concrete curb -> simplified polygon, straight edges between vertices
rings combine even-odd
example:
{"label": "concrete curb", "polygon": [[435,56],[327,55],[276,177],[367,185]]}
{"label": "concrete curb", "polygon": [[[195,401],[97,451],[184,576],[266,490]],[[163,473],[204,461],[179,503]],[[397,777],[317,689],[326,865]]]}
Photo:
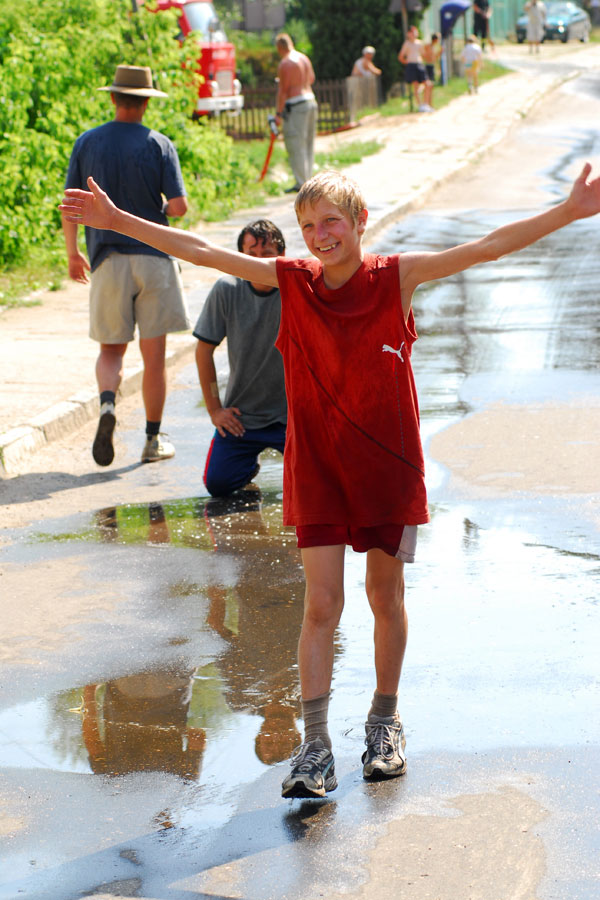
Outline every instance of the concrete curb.
{"label": "concrete curb", "polygon": [[[67,399],[52,406],[26,423],[0,435],[0,478],[20,474],[22,466],[32,455],[51,442],[64,437],[98,416],[98,393],[95,385],[79,391]],[[143,376],[142,364],[125,369],[119,392],[120,397],[127,397],[140,390]],[[166,356],[166,366],[170,367],[183,360],[186,355],[192,357],[194,348],[191,343],[168,350]]]}

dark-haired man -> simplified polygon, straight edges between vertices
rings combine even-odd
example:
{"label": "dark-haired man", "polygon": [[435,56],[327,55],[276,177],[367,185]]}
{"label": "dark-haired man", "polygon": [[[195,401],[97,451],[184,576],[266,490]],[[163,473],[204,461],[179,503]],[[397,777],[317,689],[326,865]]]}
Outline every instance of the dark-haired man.
{"label": "dark-haired man", "polygon": [[[283,454],[286,433],[287,413],[282,357],[274,345],[279,329],[281,310],[280,290],[267,285],[252,283],[233,276],[222,276],[212,287],[193,332],[197,340],[196,357],[199,379],[207,410],[216,429],[206,461],[204,476],[206,488],[212,496],[226,496],[250,483],[259,470],[258,456],[264,449],[274,448]],[[257,220],[246,226],[238,235],[238,251],[259,258],[284,256],[285,242],[281,231],[269,220]],[[220,398],[214,356],[215,349],[226,337],[230,372],[223,405]]]}
{"label": "dark-haired man", "polygon": [[[96,372],[100,401],[100,417],[92,449],[93,458],[99,466],[109,466],[114,459],[113,432],[116,424],[115,401],[122,377],[124,357],[137,325],[143,365],[142,392],[146,418],[146,438],[141,457],[142,462],[154,462],[172,457],[176,450],[160,433],[167,388],[165,360],[166,334],[186,330],[189,326],[178,263],[168,255],[114,232],[85,228],[88,259],[78,249],[77,225],[63,220],[70,278],[81,283],[88,283],[87,272],[91,270],[90,308],[90,337],[100,343]],[[188,208],[180,165],[175,147],[166,136],[143,125],[142,120],[151,97],[167,97],[165,93],[153,88],[151,70],[147,67],[118,65],[112,85],[98,89],[109,92],[115,109],[113,121],[87,131],[77,139],[71,155],[66,182],[66,188],[86,188],[88,175],[98,178],[127,211],[158,224],[168,225],[168,217],[182,217]]]}

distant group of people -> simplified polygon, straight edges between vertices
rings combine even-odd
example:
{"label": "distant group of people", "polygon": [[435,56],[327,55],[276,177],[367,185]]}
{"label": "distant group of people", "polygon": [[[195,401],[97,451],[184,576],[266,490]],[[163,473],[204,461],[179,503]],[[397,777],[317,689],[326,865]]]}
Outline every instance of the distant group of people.
{"label": "distant group of people", "polygon": [[417,105],[418,112],[433,112],[433,88],[435,81],[435,68],[442,52],[438,33],[432,34],[429,44],[425,44],[420,40],[417,26],[410,26],[407,32],[406,38],[398,54],[399,61],[403,64],[405,81],[413,92]]}

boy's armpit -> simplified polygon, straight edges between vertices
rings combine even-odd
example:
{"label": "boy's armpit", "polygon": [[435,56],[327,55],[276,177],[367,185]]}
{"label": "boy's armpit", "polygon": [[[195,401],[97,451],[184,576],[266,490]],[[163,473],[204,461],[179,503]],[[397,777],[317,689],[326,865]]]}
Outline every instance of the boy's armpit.
{"label": "boy's armpit", "polygon": [[407,319],[412,305],[412,299],[415,289],[423,282],[431,279],[422,276],[426,274],[428,258],[436,256],[438,254],[423,251],[425,252],[410,252],[399,254],[399,275],[402,304],[405,320]]}

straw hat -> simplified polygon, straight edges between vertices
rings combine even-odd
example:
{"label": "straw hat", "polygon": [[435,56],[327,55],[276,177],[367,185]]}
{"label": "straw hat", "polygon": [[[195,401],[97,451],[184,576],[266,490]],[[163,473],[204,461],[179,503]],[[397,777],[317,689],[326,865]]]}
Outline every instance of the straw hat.
{"label": "straw hat", "polygon": [[124,65],[119,65],[116,70],[114,81],[112,85],[99,88],[98,90],[131,95],[142,97],[167,97],[167,94],[152,87],[152,75],[150,67],[143,67]]}

